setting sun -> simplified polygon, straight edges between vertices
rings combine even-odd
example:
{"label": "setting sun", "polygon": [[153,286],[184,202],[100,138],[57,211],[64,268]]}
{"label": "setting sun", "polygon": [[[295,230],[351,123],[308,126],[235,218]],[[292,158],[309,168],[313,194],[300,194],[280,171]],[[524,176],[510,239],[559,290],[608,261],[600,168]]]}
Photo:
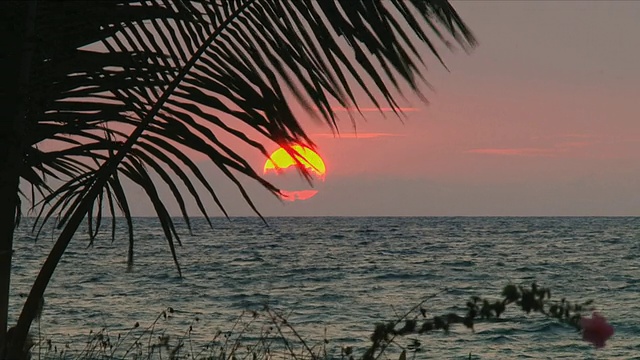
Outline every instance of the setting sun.
{"label": "setting sun", "polygon": [[[323,178],[326,172],[326,168],[323,159],[313,150],[305,146],[293,145],[293,150],[299,154],[299,156],[293,155],[297,157],[300,164],[310,171],[315,173]],[[285,169],[291,166],[296,166],[296,160],[283,148],[279,148],[270,155],[264,166],[264,174],[271,170]]]}
{"label": "setting sun", "polygon": [[[297,166],[296,157],[301,167],[302,165],[306,168],[312,177],[324,181],[326,173],[326,166],[321,156],[315,151],[309,147],[298,145],[293,145],[292,148],[295,152],[292,156],[282,147],[274,151],[266,161],[263,170],[265,175],[274,174],[279,176],[296,170]],[[317,194],[319,190],[313,189],[307,189],[293,190],[286,187],[300,187],[294,183],[287,186],[280,186],[283,199],[288,201],[303,200],[309,199]],[[300,176],[295,178],[300,182]],[[306,185],[306,181],[302,182]]]}

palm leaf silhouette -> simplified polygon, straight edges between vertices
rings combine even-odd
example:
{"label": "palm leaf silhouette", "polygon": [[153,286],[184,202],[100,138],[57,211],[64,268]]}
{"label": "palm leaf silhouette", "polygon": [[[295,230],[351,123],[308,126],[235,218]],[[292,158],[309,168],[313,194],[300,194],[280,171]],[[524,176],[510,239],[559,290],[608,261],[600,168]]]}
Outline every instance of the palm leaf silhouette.
{"label": "palm leaf silhouette", "polygon": [[[23,54],[30,54],[28,63],[22,63],[24,92],[21,100],[24,115],[16,118],[21,125],[23,161],[19,175],[32,189],[22,194],[38,210],[33,230],[39,231],[52,217],[61,231],[32,288],[13,336],[22,345],[50,277],[81,222],[86,220],[90,241],[96,236],[106,215],[111,217],[113,238],[118,214],[122,214],[129,230],[129,266],[133,260],[133,223],[124,180],[138,185],[151,201],[167,239],[176,267],[181,273],[174,247],[181,242],[172,219],[157,186],[167,186],[190,230],[187,202],[194,200],[202,216],[209,220],[203,196],[208,196],[227,214],[217,194],[196,163],[183,153],[185,149],[202,154],[234,183],[249,205],[259,214],[237,176],[251,177],[276,194],[279,190],[262,178],[226,139],[233,138],[268,156],[263,143],[271,140],[293,153],[291,143],[312,144],[291,109],[291,96],[315,117],[326,122],[333,131],[339,131],[332,106],[357,107],[356,91],[363,91],[374,105],[399,108],[393,95],[404,82],[416,93],[423,74],[421,42],[442,62],[432,38],[451,46],[451,40],[466,50],[476,44],[474,38],[450,4],[443,0],[341,0],[329,1],[231,0],[223,1],[150,0],[144,1],[51,2],[47,1],[16,3],[3,7],[3,16],[25,22],[34,38],[23,39]],[[206,194],[197,192],[199,187],[206,189]]]}

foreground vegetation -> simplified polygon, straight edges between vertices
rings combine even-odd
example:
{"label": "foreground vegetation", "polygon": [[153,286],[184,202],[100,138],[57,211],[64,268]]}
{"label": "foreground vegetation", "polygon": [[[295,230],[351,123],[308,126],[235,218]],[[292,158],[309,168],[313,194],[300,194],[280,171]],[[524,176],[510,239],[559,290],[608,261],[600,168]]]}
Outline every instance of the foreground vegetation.
{"label": "foreground vegetation", "polygon": [[220,360],[233,359],[293,359],[297,360],[326,359],[372,360],[383,358],[403,359],[418,357],[429,350],[421,343],[429,343],[428,333],[439,331],[448,333],[452,326],[463,326],[473,331],[476,323],[498,321],[510,307],[528,314],[535,313],[552,319],[566,325],[567,329],[582,333],[583,339],[601,348],[614,331],[607,323],[599,324],[598,315],[588,318],[584,315],[594,310],[591,301],[571,302],[564,298],[557,300],[551,298],[551,291],[534,283],[529,288],[510,284],[504,287],[499,298],[485,298],[473,296],[463,306],[457,307],[465,311],[431,314],[425,308],[430,300],[448,290],[444,290],[426,298],[393,321],[375,324],[369,339],[369,345],[358,348],[335,343],[325,335],[322,340],[310,340],[296,330],[285,314],[266,306],[258,311],[245,311],[226,329],[213,332],[209,341],[202,343],[192,337],[201,319],[194,317],[184,333],[171,335],[166,333],[162,326],[164,321],[169,321],[176,313],[173,308],[164,309],[152,323],[144,328],[137,322],[123,333],[114,334],[105,329],[91,334],[85,344],[66,344],[59,346],[50,339],[44,338],[36,342],[32,350],[32,357],[46,359],[109,359],[212,359]]}

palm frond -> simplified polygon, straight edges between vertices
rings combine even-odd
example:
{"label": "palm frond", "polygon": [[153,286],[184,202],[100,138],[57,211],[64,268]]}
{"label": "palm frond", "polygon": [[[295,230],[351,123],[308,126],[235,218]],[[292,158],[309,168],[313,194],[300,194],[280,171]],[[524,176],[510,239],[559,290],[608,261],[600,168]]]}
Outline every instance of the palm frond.
{"label": "palm frond", "polygon": [[[133,220],[121,176],[136,184],[146,193],[158,216],[176,266],[181,273],[175,247],[180,241],[178,232],[157,186],[168,186],[185,219],[189,217],[176,181],[181,181],[198,204],[202,203],[200,194],[192,190],[196,181],[205,186],[209,195],[223,208],[215,192],[194,163],[178,155],[180,147],[201,153],[236,185],[240,193],[257,213],[256,208],[235,174],[241,174],[257,181],[276,194],[278,190],[263,179],[221,135],[230,136],[266,155],[263,141],[277,142],[293,154],[292,143],[314,146],[291,109],[290,94],[313,116],[322,119],[335,131],[339,131],[332,105],[357,106],[356,89],[364,92],[372,103],[397,108],[394,93],[404,81],[417,93],[423,69],[415,63],[423,59],[417,43],[425,43],[438,60],[443,62],[430,36],[449,47],[454,41],[467,50],[476,41],[450,4],[444,0],[296,0],[231,0],[219,2],[188,0],[90,1],[42,1],[29,5],[36,15],[35,39],[28,52],[31,62],[25,124],[25,144],[23,180],[33,186],[32,199],[41,192],[43,204],[34,227],[41,227],[48,219],[56,218],[61,231],[28,296],[14,332],[14,342],[23,345],[45,289],[56,266],[80,224],[87,216],[90,242],[100,228],[106,202],[115,223],[115,203],[122,212],[129,228],[129,268],[133,258]],[[203,205],[198,208],[206,216]]]}
{"label": "palm frond", "polygon": [[[223,204],[197,165],[182,154],[183,147],[203,154],[236,184],[241,195],[257,211],[235,174],[241,174],[257,181],[276,194],[279,190],[264,180],[224,138],[231,136],[266,156],[265,140],[276,142],[293,152],[289,144],[300,143],[313,146],[291,108],[290,93],[313,116],[321,118],[335,131],[339,130],[333,106],[357,106],[356,90],[363,91],[372,103],[398,109],[394,94],[404,82],[418,93],[424,62],[419,43],[425,43],[439,62],[444,63],[432,37],[450,47],[452,40],[466,50],[475,45],[475,39],[450,4],[441,0],[383,0],[285,1],[276,0],[192,1],[149,0],[97,2],[93,6],[74,1],[38,3],[38,52],[32,76],[31,103],[28,119],[31,148],[23,178],[42,194],[42,202],[50,207],[37,218],[38,227],[54,216],[59,216],[58,228],[63,228],[76,211],[91,214],[88,225],[92,240],[100,226],[106,205],[116,224],[115,203],[131,226],[132,222],[125,189],[116,178],[119,173],[144,189],[168,230],[170,247],[177,232],[168,210],[159,200],[156,178],[168,188],[190,230],[187,202],[194,201],[201,215],[209,218],[202,195],[195,189],[201,185],[226,216]],[[38,148],[53,140],[58,148],[46,151]],[[54,190],[45,177],[59,184]]]}

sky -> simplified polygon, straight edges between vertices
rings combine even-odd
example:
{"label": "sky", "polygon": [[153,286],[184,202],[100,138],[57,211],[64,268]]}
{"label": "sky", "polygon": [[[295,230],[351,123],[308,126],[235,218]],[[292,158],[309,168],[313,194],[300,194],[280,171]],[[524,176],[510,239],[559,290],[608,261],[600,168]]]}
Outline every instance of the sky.
{"label": "sky", "polygon": [[[434,89],[422,88],[428,99],[428,105],[408,91],[400,104],[408,110],[400,120],[392,114],[366,110],[363,118],[356,118],[356,134],[348,119],[340,123],[341,137],[334,137],[327,126],[314,121],[302,111],[298,114],[325,162],[327,169],[325,181],[316,181],[317,195],[306,201],[282,202],[252,182],[244,182],[258,209],[267,216],[640,216],[640,87],[640,1],[453,1],[454,6],[478,39],[480,45],[468,55],[461,50],[443,54],[449,71],[443,68],[426,50],[427,78]],[[230,216],[254,215],[231,183],[210,173]],[[133,204],[136,215],[153,215],[149,203],[141,199]],[[266,159],[259,153],[246,158],[261,170]],[[362,107],[369,107],[363,96]]]}

